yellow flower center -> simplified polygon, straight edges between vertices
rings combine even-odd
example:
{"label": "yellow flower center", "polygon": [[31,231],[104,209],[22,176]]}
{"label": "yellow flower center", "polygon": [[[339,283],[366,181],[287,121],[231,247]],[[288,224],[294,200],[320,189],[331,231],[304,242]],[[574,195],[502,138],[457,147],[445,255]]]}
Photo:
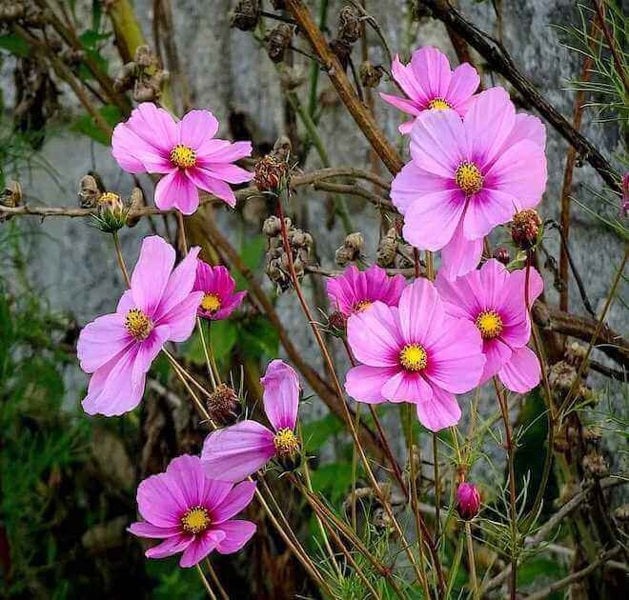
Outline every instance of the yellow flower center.
{"label": "yellow flower center", "polygon": [[453,108],[448,102],[442,98],[435,98],[429,102],[428,107],[430,109],[441,110],[445,110]]}
{"label": "yellow flower center", "polygon": [[300,446],[299,441],[293,431],[287,427],[279,430],[274,437],[273,442],[279,456],[290,456],[296,454],[299,450]]}
{"label": "yellow flower center", "polygon": [[354,309],[358,312],[362,312],[369,308],[373,303],[369,300],[363,300],[358,302],[354,305]]}
{"label": "yellow flower center", "polygon": [[189,533],[195,534],[195,535],[204,531],[208,528],[211,522],[207,509],[201,506],[197,506],[187,510],[181,518],[181,524],[184,530]]}
{"label": "yellow flower center", "polygon": [[98,204],[105,206],[110,206],[115,207],[121,204],[122,201],[119,195],[113,192],[105,192],[98,198]]}
{"label": "yellow flower center", "polygon": [[220,309],[221,305],[221,301],[218,295],[210,293],[204,293],[201,302],[201,308],[206,311],[214,313]]}
{"label": "yellow flower center", "polygon": [[484,179],[478,168],[474,163],[466,161],[460,164],[455,173],[455,181],[459,188],[468,196],[472,195],[480,191],[483,185]]}
{"label": "yellow flower center", "polygon": [[127,314],[125,320],[125,327],[136,340],[145,340],[151,332],[153,328],[153,324],[150,318],[144,312],[136,308],[130,310]]}
{"label": "yellow flower center", "polygon": [[499,336],[503,329],[503,323],[499,314],[492,310],[488,310],[480,313],[476,319],[476,325],[480,332],[483,339],[492,339]]}
{"label": "yellow flower center", "polygon": [[170,152],[170,160],[173,165],[180,168],[190,168],[195,166],[197,159],[196,152],[189,147],[178,143]]}
{"label": "yellow flower center", "polygon": [[426,368],[428,359],[426,351],[421,345],[415,344],[409,344],[402,349],[399,355],[400,363],[405,370],[413,372],[418,372]]}

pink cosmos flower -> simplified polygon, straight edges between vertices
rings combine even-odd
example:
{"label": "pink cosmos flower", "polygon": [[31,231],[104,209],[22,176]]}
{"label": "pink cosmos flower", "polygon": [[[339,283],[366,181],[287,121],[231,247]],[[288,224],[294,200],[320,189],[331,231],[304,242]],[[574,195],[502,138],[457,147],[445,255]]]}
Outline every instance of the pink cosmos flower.
{"label": "pink cosmos flower", "polygon": [[264,377],[260,380],[264,388],[263,397],[264,410],[272,426],[273,431],[253,420],[245,420],[235,425],[211,433],[204,442],[201,458],[208,476],[233,481],[241,480],[261,468],[273,458],[293,460],[299,455],[299,442],[294,432],[296,423],[299,395],[299,380],[295,371],[281,360],[273,360],[268,366]]}
{"label": "pink cosmos flower", "polygon": [[245,291],[234,293],[235,283],[228,270],[223,266],[211,266],[199,259],[197,265],[195,282],[192,290],[203,292],[202,298],[198,310],[198,316],[212,320],[220,320],[228,318],[234,310],[238,308],[246,294]]}
{"label": "pink cosmos flower", "polygon": [[347,317],[354,313],[363,311],[371,306],[376,300],[392,306],[396,305],[405,286],[405,279],[402,275],[388,276],[385,270],[375,264],[364,271],[360,271],[352,264],[341,275],[328,279],[326,283],[328,296],[333,307]]}
{"label": "pink cosmos flower", "polygon": [[92,373],[87,395],[82,404],[87,414],[120,415],[138,406],[143,394],[146,374],[152,362],[167,341],[182,342],[190,336],[195,324],[196,313],[203,292],[192,292],[199,248],[195,247],[173,271],[176,251],[159,236],[151,236],[143,240],[140,256],[131,277],[131,288],[123,294],[114,313],[99,317],[82,329],[78,340],[77,352],[81,367],[87,373]]}
{"label": "pink cosmos flower", "polygon": [[449,277],[464,274],[477,266],[482,249],[483,238],[496,226],[510,221],[516,211],[536,206],[541,199],[547,176],[544,149],[545,136],[544,127],[538,119],[529,115],[517,115],[505,89],[493,88],[481,93],[474,99],[462,121],[454,111],[431,111],[420,114],[411,133],[411,160],[393,180],[391,198],[405,218],[404,237],[417,248],[434,251],[443,249],[444,271]]}
{"label": "pink cosmos flower", "polygon": [[213,480],[206,475],[198,456],[184,455],[172,460],[165,473],[151,476],[140,483],[137,493],[138,510],[144,520],[131,524],[128,530],[137,537],[164,539],[161,543],[147,550],[145,554],[147,558],[160,559],[182,552],[180,567],[193,567],[214,550],[222,554],[229,554],[239,551],[255,533],[256,525],[249,521],[232,519],[251,502],[257,485],[252,482],[243,482],[235,486],[229,482]]}
{"label": "pink cosmos flower", "polygon": [[[532,350],[527,347],[531,333],[530,318],[526,309],[525,292],[526,271],[522,269],[510,272],[494,258],[486,262],[481,268],[453,281],[449,281],[439,273],[436,286],[444,301],[446,312],[456,318],[465,319],[477,327],[483,340],[482,350],[486,360],[480,384],[497,374],[507,389],[520,393],[527,392],[538,384],[540,379],[540,367],[538,358]],[[537,270],[531,268],[529,272],[529,306],[543,291],[543,281]]]}
{"label": "pink cosmos flower", "polygon": [[251,142],[232,142],[213,138],[218,130],[218,121],[210,111],[194,110],[187,113],[181,121],[177,121],[166,111],[150,103],[141,103],[132,113],[129,119],[115,127],[112,139],[112,153],[121,168],[131,173],[154,173],[165,174],[158,183],[155,190],[155,205],[163,210],[175,208],[188,215],[195,212],[199,204],[198,188],[219,197],[233,208],[237,202],[230,185],[249,181],[252,177],[251,173],[233,164],[236,160],[250,155],[252,151]]}
{"label": "pink cosmos flower", "polygon": [[469,322],[449,317],[434,285],[426,279],[418,279],[404,289],[397,307],[391,307],[379,302],[374,303],[370,310],[351,316],[348,322],[348,339],[352,352],[361,365],[354,367],[347,373],[345,387],[348,394],[357,400],[365,403],[408,402],[416,404],[418,419],[426,427],[434,432],[455,424],[460,420],[461,411],[454,394],[467,392],[479,383],[485,360],[481,353],[482,343],[478,330]]}
{"label": "pink cosmos flower", "polygon": [[399,126],[399,131],[403,134],[409,133],[418,115],[427,110],[445,110],[452,109],[462,116],[466,113],[471,98],[479,86],[480,80],[478,73],[471,65],[465,63],[452,70],[445,54],[433,47],[426,46],[414,52],[409,65],[402,65],[397,54],[392,65],[392,76],[409,98],[404,98],[383,93],[379,94],[386,102],[415,117]]}
{"label": "pink cosmos flower", "polygon": [[473,483],[463,482],[459,484],[456,493],[456,508],[459,515],[463,520],[470,520],[479,514],[481,505],[481,498],[478,489]]}

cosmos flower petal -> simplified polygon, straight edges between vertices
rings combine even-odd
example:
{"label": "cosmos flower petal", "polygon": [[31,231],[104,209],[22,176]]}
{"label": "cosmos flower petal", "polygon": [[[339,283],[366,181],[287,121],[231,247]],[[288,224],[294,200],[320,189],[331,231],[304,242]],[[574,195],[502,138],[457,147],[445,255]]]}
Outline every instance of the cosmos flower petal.
{"label": "cosmos flower petal", "polygon": [[460,115],[464,115],[467,109],[470,99],[476,91],[480,83],[480,78],[476,69],[467,63],[463,63],[454,69],[446,95],[449,101]]}
{"label": "cosmos flower petal", "polygon": [[430,99],[424,90],[422,85],[415,75],[411,65],[403,65],[400,60],[397,54],[393,60],[391,68],[393,77],[402,89],[406,95],[419,105],[424,106]]}
{"label": "cosmos flower petal", "polygon": [[403,402],[417,403],[430,401],[433,393],[432,388],[422,376],[416,373],[409,373],[402,371],[398,371],[394,376],[390,378],[382,388],[381,392],[388,401],[396,403]]}
{"label": "cosmos flower petal", "polygon": [[161,539],[180,535],[180,526],[164,527],[160,527],[147,522],[142,521],[133,523],[127,528],[129,532],[139,537]]}
{"label": "cosmos flower petal", "polygon": [[461,142],[465,139],[465,129],[460,117],[455,111],[447,110],[445,111],[426,111],[417,118],[411,133],[410,153],[415,165],[424,171],[448,179],[453,179],[453,175],[460,164],[467,159]]}
{"label": "cosmos flower petal", "polygon": [[77,353],[82,371],[92,373],[104,365],[121,352],[127,349],[129,345],[133,343],[133,339],[125,326],[124,316],[118,313],[100,316],[81,330],[77,344]]}
{"label": "cosmos flower petal", "polygon": [[[180,500],[185,507],[193,507],[201,505],[206,498],[204,493],[206,480],[207,478],[202,465],[197,456],[189,455],[182,455],[173,459],[168,466],[164,476],[162,476],[162,481],[173,484],[168,486],[171,490],[180,495]],[[216,482],[222,489],[223,495],[219,494],[217,500],[220,502],[230,490],[231,487],[229,483],[221,482]]]}
{"label": "cosmos flower petal", "polygon": [[422,201],[424,195],[439,192],[446,191],[453,188],[451,181],[418,168],[414,162],[408,162],[396,176],[392,183],[391,199],[398,210],[404,215],[413,203]]}
{"label": "cosmos flower petal", "polygon": [[206,472],[211,478],[227,481],[239,481],[263,467],[275,454],[274,435],[270,430],[255,421],[246,420],[234,425],[211,433],[205,440],[201,456]]}
{"label": "cosmos flower petal", "polygon": [[539,383],[541,376],[541,370],[539,360],[536,354],[526,346],[514,350],[510,360],[503,366],[499,373],[499,377],[503,384],[510,390],[517,393],[525,393],[531,390]]}
{"label": "cosmos flower petal", "polygon": [[448,59],[443,53],[436,48],[430,46],[426,46],[414,52],[413,52],[410,64],[414,75],[417,81],[421,83],[422,87],[429,99],[440,98],[447,99],[452,75]]}
{"label": "cosmos flower petal", "polygon": [[245,481],[238,484],[231,490],[220,504],[212,509],[212,522],[215,524],[221,524],[241,512],[245,507],[249,505],[252,500],[256,490],[256,482]]}
{"label": "cosmos flower petal", "polygon": [[403,229],[403,234],[406,240],[418,249],[436,251],[444,247],[452,238],[464,211],[465,204],[461,200],[461,193],[457,190],[449,190],[426,194],[408,208]]}
{"label": "cosmos flower petal", "polygon": [[401,332],[405,342],[424,344],[431,339],[430,332],[434,329],[441,329],[445,314],[444,308],[436,288],[432,282],[424,278],[416,280],[404,289],[398,306]]}
{"label": "cosmos flower petal", "polygon": [[167,318],[170,312],[188,297],[193,288],[195,280],[198,258],[200,247],[196,246],[190,249],[188,253],[172,272],[169,278],[155,315],[156,320]]}
{"label": "cosmos flower petal", "polygon": [[205,191],[218,197],[231,207],[235,207],[236,203],[236,198],[234,193],[230,186],[225,182],[214,176],[208,171],[202,168],[195,168],[189,170],[187,174],[191,182],[197,187]]}
{"label": "cosmos flower petal", "polygon": [[400,348],[403,343],[398,327],[397,308],[389,307],[380,302],[376,302],[366,311],[352,315],[348,320],[347,329],[348,340],[351,346],[356,359],[365,364],[376,367],[389,367],[397,365]]}
{"label": "cosmos flower petal", "polygon": [[199,194],[195,185],[196,180],[190,175],[199,169],[190,169],[188,173],[178,169],[162,177],[155,187],[155,205],[162,210],[170,210],[174,208],[178,209],[183,215],[191,215],[197,210],[199,203]]}
{"label": "cosmos flower petal", "polygon": [[245,295],[245,292],[234,293],[235,281],[227,269],[223,266],[213,266],[209,265],[203,261],[197,261],[196,271],[193,289],[200,292],[204,295],[213,296],[219,306],[217,310],[207,310],[199,304],[197,313],[201,317],[212,320],[218,320],[227,318],[240,304]]}
{"label": "cosmos flower petal", "polygon": [[206,140],[213,138],[216,134],[219,126],[218,121],[214,115],[208,110],[192,110],[186,113],[178,125],[179,133],[178,143],[182,144],[198,152]]}
{"label": "cosmos flower petal", "polygon": [[170,113],[164,109],[158,107],[153,103],[145,102],[139,104],[132,112],[125,125],[148,144],[157,149],[163,154],[167,156],[178,141],[178,127]]}
{"label": "cosmos flower petal", "polygon": [[434,385],[432,388],[433,393],[430,398],[417,402],[416,407],[418,418],[421,424],[428,429],[434,432],[439,431],[445,428],[456,425],[459,421],[461,416],[461,409],[454,395]]}
{"label": "cosmos flower petal", "polygon": [[120,123],[114,129],[112,136],[112,155],[122,169],[131,173],[168,173],[174,169],[166,153],[140,137],[124,123]]}
{"label": "cosmos flower petal", "polygon": [[531,141],[537,145],[543,150],[546,144],[546,130],[544,125],[538,117],[525,113],[517,113],[515,119],[515,126],[511,133],[505,142],[504,147],[506,149],[525,139]]}
{"label": "cosmos flower petal", "polygon": [[193,537],[189,535],[183,535],[178,535],[169,537],[159,544],[147,550],[145,553],[146,558],[159,559],[169,557],[183,551],[192,543]]}
{"label": "cosmos flower petal", "polygon": [[217,529],[226,535],[217,545],[216,550],[221,554],[229,554],[237,552],[242,549],[255,533],[257,527],[254,523],[244,520],[232,520],[221,523]]}
{"label": "cosmos flower petal", "polygon": [[464,117],[464,122],[468,148],[477,164],[482,166],[492,162],[503,147],[506,140],[513,130],[515,123],[515,109],[505,89],[501,87],[493,87],[478,94],[471,103]]}
{"label": "cosmos flower petal", "polygon": [[139,484],[137,492],[137,500],[139,513],[147,522],[155,526],[164,528],[181,527],[180,519],[185,510],[191,506],[186,503],[186,498],[176,485],[168,485],[167,478],[164,473],[148,477]]}
{"label": "cosmos flower petal", "polygon": [[281,360],[276,359],[270,362],[264,375],[260,380],[263,387],[263,400],[265,412],[270,422],[276,431],[283,429],[293,430],[296,424],[300,389],[299,378],[294,369]]}
{"label": "cosmos flower petal", "polygon": [[480,383],[484,383],[497,374],[510,359],[512,355],[512,349],[499,338],[491,340],[486,340],[483,345],[483,350],[486,360]]}
{"label": "cosmos flower petal", "polygon": [[479,263],[482,256],[483,246],[483,239],[469,240],[464,236],[463,231],[462,221],[460,221],[451,240],[442,248],[441,255],[441,264],[439,272],[445,278],[451,280],[466,274],[475,269]]}
{"label": "cosmos flower petal", "polygon": [[346,374],[345,389],[348,394],[357,401],[372,404],[382,403],[386,400],[381,391],[382,387],[386,384],[388,380],[396,374],[397,368],[391,368],[373,367],[365,365],[359,365],[350,369]]}
{"label": "cosmos flower petal", "polygon": [[[252,155],[252,145],[250,141],[242,141],[232,142],[225,140],[214,139],[206,142],[202,148],[200,148],[198,155],[198,165],[202,167],[207,164],[230,163]],[[250,179],[254,174],[250,173]]]}
{"label": "cosmos flower petal", "polygon": [[463,221],[463,237],[472,240],[480,239],[489,234],[495,226],[510,221],[517,209],[515,197],[510,194],[495,189],[489,190],[484,189],[469,200]]}
{"label": "cosmos flower petal", "polygon": [[213,551],[225,537],[225,533],[219,529],[211,529],[195,537],[185,549],[180,560],[179,565],[183,568],[188,568],[196,565]]}
{"label": "cosmos flower petal", "polygon": [[253,175],[251,172],[236,165],[227,163],[209,163],[204,164],[201,170],[203,174],[233,184],[237,184],[247,182],[251,180]]}
{"label": "cosmos flower petal", "polygon": [[[421,110],[416,103],[409,99],[385,93],[381,92],[380,96],[384,101],[406,113],[416,116],[420,114]],[[412,124],[415,121],[411,121]]]}

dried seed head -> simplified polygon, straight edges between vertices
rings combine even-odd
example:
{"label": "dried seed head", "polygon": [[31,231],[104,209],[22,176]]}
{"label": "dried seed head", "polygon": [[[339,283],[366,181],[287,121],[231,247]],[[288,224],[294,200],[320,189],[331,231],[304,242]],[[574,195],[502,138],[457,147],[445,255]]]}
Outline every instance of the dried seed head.
{"label": "dried seed head", "polygon": [[[281,223],[278,217],[273,215],[267,218],[263,223],[262,232],[265,236],[270,237],[274,237],[279,235],[281,230]],[[287,223],[287,227],[289,226]]]}
{"label": "dried seed head", "polygon": [[602,438],[602,432],[600,428],[595,426],[588,426],[583,428],[583,432],[582,433],[584,441],[589,444],[596,448],[598,447]]}
{"label": "dried seed head", "polygon": [[[23,199],[21,186],[20,186],[19,182],[12,180],[7,181],[4,189],[0,193],[0,205],[11,208],[16,208],[21,204]],[[6,213],[0,213],[0,223],[8,221],[13,215]]]}
{"label": "dried seed head", "polygon": [[614,517],[623,524],[629,522],[629,504],[623,504],[615,509],[614,513]]}
{"label": "dried seed head", "polygon": [[339,61],[343,70],[346,71],[348,67],[351,53],[351,45],[345,41],[338,38],[336,38],[331,40],[329,44],[330,48],[335,55]]}
{"label": "dried seed head", "polygon": [[98,206],[98,200],[103,192],[104,191],[97,178],[92,175],[86,175],[81,179],[78,193],[79,201],[79,205],[83,208],[92,208]]}
{"label": "dried seed head", "polygon": [[609,473],[609,467],[603,456],[596,452],[590,452],[583,458],[582,465],[587,475],[591,476],[592,478],[599,479],[606,477]]}
{"label": "dried seed head", "polygon": [[241,412],[241,405],[236,391],[232,388],[221,382],[211,394],[207,401],[206,406],[209,414],[212,421],[218,425],[230,425],[237,419]]}
{"label": "dried seed head", "polygon": [[284,60],[285,53],[291,43],[292,37],[294,33],[294,28],[290,25],[286,23],[281,23],[274,27],[267,36],[265,42],[267,53],[271,61],[278,64]]}
{"label": "dried seed head", "polygon": [[361,256],[364,245],[364,237],[362,233],[358,232],[355,232],[348,235],[345,239],[342,246],[337,249],[335,253],[335,259],[337,264],[342,267],[346,266],[348,263],[357,261]]}
{"label": "dried seed head", "polygon": [[[567,346],[565,352],[565,361],[570,364],[578,370],[587,356],[587,348],[586,346],[575,341]],[[582,372],[582,376],[584,379],[587,375],[587,364],[585,368]]]}
{"label": "dried seed head", "polygon": [[359,73],[361,84],[366,88],[376,88],[380,83],[383,73],[381,68],[373,65],[370,61],[365,61],[360,64]]}
{"label": "dried seed head", "polygon": [[267,155],[256,162],[254,169],[254,182],[259,191],[264,192],[272,192],[277,194],[288,185],[289,175],[289,170],[287,162],[272,155]]}
{"label": "dried seed head", "polygon": [[328,329],[331,333],[337,337],[344,337],[346,332],[347,321],[347,317],[339,311],[336,311],[329,315],[328,320]]}
{"label": "dried seed head", "polygon": [[510,261],[510,255],[509,251],[506,247],[502,246],[503,247],[498,247],[494,250],[493,254],[493,258],[495,259],[504,265],[508,265]]}
{"label": "dried seed head", "polygon": [[232,12],[230,16],[230,26],[245,31],[251,31],[255,29],[260,17],[261,8],[259,0],[239,0]]}
{"label": "dried seed head", "polygon": [[138,187],[134,187],[130,195],[129,202],[129,213],[127,217],[127,227],[133,227],[140,221],[140,216],[134,216],[134,213],[136,213],[146,206],[146,204],[142,190]]}
{"label": "dried seed head", "polygon": [[388,231],[385,236],[382,237],[378,246],[376,257],[376,261],[379,266],[384,268],[393,266],[396,256],[399,239],[397,230],[395,227],[391,227]]}
{"label": "dried seed head", "polygon": [[511,229],[513,241],[517,247],[523,250],[528,250],[534,247],[538,242],[541,236],[542,228],[542,220],[534,209],[526,209],[515,214],[513,218]]}
{"label": "dried seed head", "polygon": [[358,12],[354,7],[348,5],[342,8],[339,14],[337,37],[342,41],[350,45],[355,43],[361,37],[363,29],[362,21]]}

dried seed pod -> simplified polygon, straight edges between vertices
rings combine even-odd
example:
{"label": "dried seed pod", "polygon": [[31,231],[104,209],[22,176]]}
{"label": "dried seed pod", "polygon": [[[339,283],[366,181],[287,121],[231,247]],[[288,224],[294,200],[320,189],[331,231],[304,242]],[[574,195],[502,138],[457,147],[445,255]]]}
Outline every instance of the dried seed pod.
{"label": "dried seed pod", "polygon": [[385,236],[382,237],[378,246],[376,257],[376,261],[379,266],[384,268],[393,266],[396,256],[399,239],[396,227],[391,227],[387,232]]}
{"label": "dried seed pod", "polygon": [[217,387],[210,395],[206,403],[206,406],[211,419],[218,425],[230,425],[237,419],[241,412],[241,406],[238,395],[234,389],[221,382]]}
{"label": "dried seed pod", "polygon": [[355,232],[348,235],[345,239],[343,245],[336,250],[335,255],[335,259],[337,264],[342,267],[346,266],[349,262],[354,262],[360,258],[364,245],[364,236],[359,232]]}
{"label": "dried seed pod", "polygon": [[603,456],[596,452],[589,453],[583,458],[582,465],[586,473],[592,477],[592,478],[599,479],[606,477],[609,473],[609,467]]}
{"label": "dried seed pod", "polygon": [[331,333],[337,337],[342,337],[345,335],[347,323],[347,318],[344,314],[339,311],[336,311],[329,315],[328,320],[328,329]]}
{"label": "dried seed pod", "polygon": [[376,88],[380,83],[383,73],[381,68],[373,65],[370,61],[363,61],[359,68],[359,75],[361,83],[365,88]]}
{"label": "dried seed pod", "polygon": [[266,38],[265,42],[267,53],[271,61],[278,64],[284,60],[285,53],[291,43],[292,37],[295,29],[290,25],[286,23],[280,23],[273,29],[271,31]]}
{"label": "dried seed pod", "polygon": [[281,230],[281,226],[280,219],[274,215],[267,218],[263,223],[262,232],[265,236],[270,237],[278,236]]}
{"label": "dried seed pod", "polygon": [[103,192],[103,190],[97,179],[92,175],[86,175],[81,179],[78,194],[80,207],[85,208],[92,208],[97,206],[98,200]]}
{"label": "dried seed pod", "polygon": [[358,12],[354,7],[347,5],[341,9],[339,15],[337,37],[342,41],[349,45],[353,44],[361,37],[363,29],[362,21]]}
{"label": "dried seed pod", "polygon": [[[0,205],[11,208],[15,208],[22,204],[23,199],[21,186],[20,186],[19,182],[13,180],[9,180],[0,194]],[[13,215],[6,213],[0,213],[0,223],[8,221]]]}
{"label": "dried seed pod", "polygon": [[139,216],[135,216],[133,215],[146,206],[145,198],[141,189],[137,187],[134,187],[130,195],[129,202],[129,214],[127,218],[127,227],[133,227],[139,222],[140,218]]}
{"label": "dried seed pod", "polygon": [[289,170],[287,162],[272,155],[267,155],[257,161],[254,167],[254,182],[259,191],[264,192],[270,192],[277,194],[288,185],[289,174]]}
{"label": "dried seed pod", "polygon": [[230,15],[230,26],[245,31],[251,31],[255,29],[259,20],[261,11],[260,0],[240,0],[236,5]]}
{"label": "dried seed pod", "polygon": [[329,44],[331,50],[335,54],[341,65],[343,70],[346,71],[348,67],[351,53],[351,45],[341,39],[336,38],[331,40]]}
{"label": "dried seed pod", "polygon": [[523,250],[528,250],[536,246],[541,236],[542,230],[542,222],[537,212],[533,209],[527,209],[518,212],[514,215],[511,228],[512,239],[516,246]]}

